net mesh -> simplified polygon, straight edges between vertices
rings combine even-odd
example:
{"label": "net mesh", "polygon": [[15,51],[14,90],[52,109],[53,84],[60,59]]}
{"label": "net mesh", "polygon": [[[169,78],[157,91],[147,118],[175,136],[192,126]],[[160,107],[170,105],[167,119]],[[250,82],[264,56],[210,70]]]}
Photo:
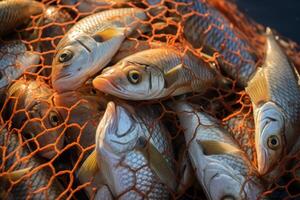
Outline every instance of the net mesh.
{"label": "net mesh", "polygon": [[[133,36],[128,36],[128,46],[121,48],[118,55],[122,57],[144,49],[151,48],[155,41],[161,41],[170,46],[175,46],[179,44],[184,47],[182,52],[190,51],[197,57],[205,62],[212,62],[217,63],[216,68],[225,76],[228,83],[226,88],[218,87],[212,87],[204,94],[193,94],[185,96],[186,100],[201,106],[201,110],[220,120],[223,127],[231,133],[241,148],[246,154],[254,167],[257,165],[254,143],[254,130],[253,113],[251,101],[243,89],[239,87],[236,81],[237,77],[227,77],[225,72],[221,70],[218,64],[224,63],[233,68],[235,63],[229,63],[221,57],[219,49],[214,49],[212,57],[207,58],[202,53],[206,48],[206,44],[209,40],[202,41],[193,44],[184,37],[186,31],[184,21],[195,15],[203,21],[209,20],[212,13],[202,13],[192,9],[187,11],[181,8],[189,8],[189,3],[166,0],[156,4],[155,1],[130,1],[125,3],[106,1],[92,1],[42,0],[47,8],[42,14],[31,17],[27,26],[18,28],[14,37],[20,40],[26,45],[27,51],[39,56],[40,62],[29,67],[18,80],[12,81],[8,90],[3,93],[1,113],[0,177],[1,181],[0,194],[5,200],[12,194],[19,199],[87,199],[95,196],[97,189],[93,184],[93,180],[81,182],[77,178],[78,171],[84,161],[95,148],[95,137],[96,129],[105,111],[107,102],[111,100],[119,101],[96,90],[88,83],[77,91],[58,94],[51,87],[51,66],[56,47],[58,43],[75,23],[84,17],[103,10],[125,7],[133,7],[145,9],[148,13],[148,19],[140,22],[150,30],[145,31],[139,28]],[[230,26],[238,37],[247,42],[249,46],[230,50],[232,58],[245,65],[254,61],[245,56],[244,51],[248,52],[255,57],[255,66],[259,65],[264,56],[264,27],[250,20],[240,12],[233,3],[223,0],[200,1],[215,7],[220,17],[214,24],[202,24],[203,29],[200,35],[204,38],[216,31],[226,35],[226,27],[223,23],[225,18],[231,22]],[[173,148],[169,147],[163,151],[174,167],[177,183],[183,179],[182,168],[186,163],[187,147],[184,141],[184,131],[179,122],[176,113],[162,100],[133,103],[136,109],[147,107],[155,108],[158,113],[154,120],[144,120],[149,129],[155,129],[159,125],[163,124],[169,133],[166,139]],[[261,197],[267,197],[285,199],[295,199],[300,198],[299,187],[299,155],[289,155],[280,164],[280,172],[268,179]],[[170,199],[205,199],[205,195],[199,184],[191,178],[175,191],[167,189]],[[125,192],[117,196],[129,199],[135,197],[151,198],[150,193],[158,189],[156,184],[142,186],[129,183]],[[297,44],[285,38],[281,43],[287,53],[299,70],[300,64],[300,58]],[[146,164],[134,168],[123,163],[128,172],[128,180],[147,168]],[[219,46],[225,49],[236,40],[228,34]],[[30,169],[21,178],[15,179],[9,174],[22,169]],[[189,33],[197,34],[192,26]],[[169,98],[174,102],[179,100],[173,96]],[[132,191],[131,196],[126,196],[127,191]],[[113,63],[121,58],[113,58]],[[159,13],[154,11],[159,7]]]}

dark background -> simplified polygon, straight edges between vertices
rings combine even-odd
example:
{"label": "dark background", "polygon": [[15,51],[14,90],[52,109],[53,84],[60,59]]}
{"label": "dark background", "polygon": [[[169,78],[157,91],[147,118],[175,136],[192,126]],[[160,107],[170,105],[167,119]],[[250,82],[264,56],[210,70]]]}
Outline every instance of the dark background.
{"label": "dark background", "polygon": [[258,22],[266,26],[270,26],[272,28],[276,29],[280,34],[293,40],[300,44],[300,0],[235,0],[241,11],[245,13],[253,19]]}

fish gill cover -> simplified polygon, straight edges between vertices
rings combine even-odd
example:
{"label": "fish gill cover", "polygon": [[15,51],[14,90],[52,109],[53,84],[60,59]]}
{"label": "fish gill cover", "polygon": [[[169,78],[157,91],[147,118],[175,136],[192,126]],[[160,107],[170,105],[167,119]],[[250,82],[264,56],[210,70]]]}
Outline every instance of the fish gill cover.
{"label": "fish gill cover", "polygon": [[[264,63],[266,38],[265,27],[252,21],[242,14],[233,3],[223,0],[164,0],[160,1],[144,0],[138,1],[110,0],[42,0],[43,11],[35,12],[27,19],[21,15],[25,10],[18,10],[23,20],[14,30],[1,30],[2,35],[0,52],[1,74],[0,192],[1,199],[194,199],[264,199],[299,199],[300,153],[285,150],[265,174],[259,174],[258,168],[253,104],[245,89],[258,68]],[[278,42],[299,71],[300,65],[298,44],[279,36]],[[95,18],[89,17],[101,12],[108,12]],[[269,140],[270,145],[277,148],[275,140]]]}

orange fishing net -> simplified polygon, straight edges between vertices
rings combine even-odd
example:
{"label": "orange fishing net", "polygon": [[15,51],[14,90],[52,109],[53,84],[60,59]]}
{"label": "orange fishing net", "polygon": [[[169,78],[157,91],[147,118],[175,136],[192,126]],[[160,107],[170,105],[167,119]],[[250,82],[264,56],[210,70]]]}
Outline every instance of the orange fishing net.
{"label": "orange fishing net", "polygon": [[[40,58],[40,63],[30,68],[17,80],[13,82],[11,88],[5,93],[7,98],[2,98],[1,116],[0,165],[0,195],[6,200],[12,193],[20,199],[88,199],[87,188],[92,188],[90,199],[95,195],[96,188],[92,185],[92,180],[82,183],[78,180],[77,173],[83,162],[95,147],[95,134],[97,126],[103,115],[108,101],[117,99],[103,94],[97,91],[88,84],[77,91],[61,94],[57,94],[51,87],[51,65],[56,46],[60,40],[75,23],[84,17],[103,10],[124,7],[138,7],[150,11],[160,6],[160,11],[155,14],[148,14],[148,20],[141,22],[151,28],[147,32],[138,29],[136,34],[127,38],[133,43],[123,50],[130,54],[138,51],[139,43],[150,44],[155,41],[162,41],[171,46],[181,43],[185,47],[182,52],[191,51],[198,57],[206,62],[218,62],[219,55],[215,53],[210,59],[202,55],[203,46],[194,47],[183,38],[184,28],[182,21],[192,15],[198,15],[202,17],[210,17],[202,13],[190,12],[183,15],[178,11],[178,7],[190,5],[167,0],[152,5],[146,0],[123,3],[90,3],[85,0],[72,1],[54,0],[45,0],[41,2],[50,7],[42,14],[31,17],[29,25],[16,30],[17,36],[27,47],[28,51],[36,53]],[[235,80],[226,78],[229,83],[226,88],[211,88],[204,94],[192,94],[185,97],[188,101],[201,105],[201,109],[220,120],[225,128],[232,133],[238,144],[246,153],[254,166],[256,166],[256,157],[254,145],[254,125],[251,101],[243,89],[238,87]],[[134,103],[136,108],[148,106],[155,108],[159,114],[155,120],[146,122],[150,128],[156,123],[163,123],[170,133],[167,138],[173,146],[173,157],[169,158],[175,167],[176,180],[180,183],[182,175],[182,163],[186,162],[184,156],[187,152],[182,129],[174,111],[166,105],[164,100]],[[243,14],[239,12],[235,5],[226,1],[212,0],[207,2],[218,9],[221,13],[231,21],[233,28],[237,30],[238,35],[252,45],[247,50],[257,57],[256,66],[260,63],[264,56],[264,39],[262,35],[264,28],[248,19]],[[266,196],[278,199],[295,199],[300,198],[299,155],[287,157],[281,164],[282,168],[277,176],[265,182],[267,187],[261,196]],[[190,180],[177,191],[169,191],[171,199],[205,199],[205,194],[196,180]],[[286,40],[283,44],[286,51],[299,69],[300,65],[298,46],[291,41]],[[29,169],[21,178],[15,179],[8,174],[21,169]],[[208,35],[213,28],[222,30],[222,24],[210,24],[204,32]],[[128,188],[143,196],[148,196],[140,192],[138,187],[133,186]],[[244,61],[248,62],[240,52],[231,52]],[[130,169],[132,173],[136,173],[137,169]],[[27,188],[25,193],[21,187]],[[173,96],[172,101],[178,101]],[[223,45],[226,49],[226,40]],[[228,38],[228,43],[233,38]]]}

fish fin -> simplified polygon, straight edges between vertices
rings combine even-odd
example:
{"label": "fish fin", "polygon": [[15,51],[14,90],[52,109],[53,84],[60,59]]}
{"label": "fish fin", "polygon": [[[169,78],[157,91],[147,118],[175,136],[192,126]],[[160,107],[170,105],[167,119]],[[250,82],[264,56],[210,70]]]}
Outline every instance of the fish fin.
{"label": "fish fin", "polygon": [[249,81],[248,85],[245,89],[247,93],[250,96],[252,103],[256,104],[254,105],[259,105],[259,103],[265,102],[269,100],[270,99],[269,88],[268,82],[266,76],[265,76],[263,68],[259,68],[253,78]]}
{"label": "fish fin", "polygon": [[79,170],[78,174],[78,178],[82,183],[90,181],[95,175],[99,170],[99,169],[96,157],[96,151],[94,150],[83,163]]}
{"label": "fish fin", "polygon": [[202,141],[198,140],[197,141],[197,142],[201,147],[202,148],[205,155],[216,155],[228,153],[234,153],[241,152],[241,150],[231,144],[228,144],[223,142],[207,140]]}
{"label": "fish fin", "polygon": [[176,177],[173,171],[169,166],[169,164],[163,156],[154,145],[150,142],[149,142],[144,138],[140,137],[136,145],[136,150],[137,150],[143,154],[148,161],[149,162],[149,166],[154,172],[160,180],[163,183],[168,186],[171,190],[175,191],[177,186],[177,182]]}
{"label": "fish fin", "polygon": [[112,27],[110,27],[106,29],[98,32],[93,35],[92,38],[96,40],[97,42],[101,42],[106,41],[118,36],[125,36],[125,34],[126,28]]}
{"label": "fish fin", "polygon": [[164,87],[166,88],[170,88],[174,83],[178,81],[178,77],[179,73],[178,70],[182,70],[183,69],[183,65],[182,63],[174,67],[165,73],[164,76],[165,83]]}
{"label": "fish fin", "polygon": [[9,173],[5,175],[5,178],[9,179],[7,180],[17,181],[21,178],[27,173],[31,170],[32,167],[27,167],[29,168],[26,168],[14,171]]}

